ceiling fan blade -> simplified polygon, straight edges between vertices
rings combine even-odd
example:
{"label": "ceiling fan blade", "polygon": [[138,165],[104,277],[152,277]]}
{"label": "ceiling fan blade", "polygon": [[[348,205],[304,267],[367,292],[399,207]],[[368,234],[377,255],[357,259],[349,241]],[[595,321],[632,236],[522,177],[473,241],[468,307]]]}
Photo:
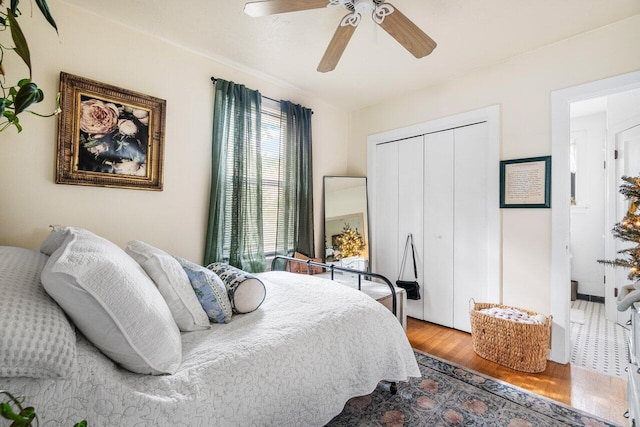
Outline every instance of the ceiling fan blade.
{"label": "ceiling fan blade", "polygon": [[244,11],[248,16],[257,17],[290,12],[322,8],[329,6],[329,0],[271,0],[265,1],[249,2],[245,4]]}
{"label": "ceiling fan blade", "polygon": [[[379,25],[406,49],[417,58],[421,58],[430,54],[437,46],[436,42],[432,39],[403,14],[393,5],[393,12],[385,15]],[[384,3],[381,5],[388,5],[388,3]]]}
{"label": "ceiling fan blade", "polygon": [[352,12],[344,17],[343,20],[339,25],[330,42],[318,66],[317,71],[322,72],[328,72],[334,70],[352,36],[356,29],[356,26],[349,24],[343,25],[343,22],[349,17],[353,15]]}

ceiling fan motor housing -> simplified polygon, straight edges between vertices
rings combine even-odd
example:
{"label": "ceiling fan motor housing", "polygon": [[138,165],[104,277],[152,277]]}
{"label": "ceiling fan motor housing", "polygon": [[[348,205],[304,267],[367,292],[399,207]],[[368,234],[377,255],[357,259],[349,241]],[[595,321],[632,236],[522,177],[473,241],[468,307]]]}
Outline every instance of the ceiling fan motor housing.
{"label": "ceiling fan motor housing", "polygon": [[354,0],[354,7],[356,12],[361,14],[365,14],[366,13],[371,12],[375,9],[376,5],[375,6],[374,0]]}
{"label": "ceiling fan motor housing", "polygon": [[384,2],[386,0],[330,0],[329,6],[342,6],[348,10],[360,13],[371,12],[376,8],[376,6]]}

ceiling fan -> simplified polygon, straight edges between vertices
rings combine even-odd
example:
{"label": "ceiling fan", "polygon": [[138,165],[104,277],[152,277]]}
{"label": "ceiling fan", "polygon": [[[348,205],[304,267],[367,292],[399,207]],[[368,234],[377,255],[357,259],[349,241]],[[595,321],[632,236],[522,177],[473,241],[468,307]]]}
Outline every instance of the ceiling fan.
{"label": "ceiling fan", "polygon": [[317,69],[320,73],[334,70],[364,13],[372,12],[372,20],[380,26],[418,59],[430,54],[436,48],[436,43],[410,20],[396,8],[383,0],[266,0],[246,3],[244,10],[247,15],[255,17],[327,7],[343,7],[350,12],[343,17]]}

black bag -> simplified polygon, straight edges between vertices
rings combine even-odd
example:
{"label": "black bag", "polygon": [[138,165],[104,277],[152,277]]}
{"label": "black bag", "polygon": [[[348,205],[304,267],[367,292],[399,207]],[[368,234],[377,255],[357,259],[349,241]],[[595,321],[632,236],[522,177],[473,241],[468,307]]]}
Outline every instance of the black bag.
{"label": "black bag", "polygon": [[[417,300],[421,299],[420,292],[420,286],[417,281],[418,277],[415,256],[415,251],[414,247],[412,234],[410,233],[407,237],[402,261],[399,273],[398,280],[396,281],[396,285],[401,288],[405,289],[407,293],[407,299]],[[413,261],[413,265],[415,280],[413,281],[400,280],[406,263],[407,251],[410,242],[411,246],[412,256]]]}

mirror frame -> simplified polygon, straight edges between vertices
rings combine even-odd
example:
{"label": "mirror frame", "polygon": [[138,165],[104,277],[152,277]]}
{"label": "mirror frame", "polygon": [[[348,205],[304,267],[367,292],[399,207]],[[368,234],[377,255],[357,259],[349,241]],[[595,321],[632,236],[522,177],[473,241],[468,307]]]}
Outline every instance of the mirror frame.
{"label": "mirror frame", "polygon": [[366,212],[362,212],[366,217],[366,234],[367,256],[367,266],[366,271],[370,271],[371,265],[371,250],[370,215],[369,209],[368,186],[368,181],[366,176],[356,176],[334,175],[323,176],[323,203],[322,210],[323,214],[322,219],[322,257],[323,263],[326,263],[326,208],[326,196],[327,178],[356,178],[364,180],[365,192],[365,200]]}

